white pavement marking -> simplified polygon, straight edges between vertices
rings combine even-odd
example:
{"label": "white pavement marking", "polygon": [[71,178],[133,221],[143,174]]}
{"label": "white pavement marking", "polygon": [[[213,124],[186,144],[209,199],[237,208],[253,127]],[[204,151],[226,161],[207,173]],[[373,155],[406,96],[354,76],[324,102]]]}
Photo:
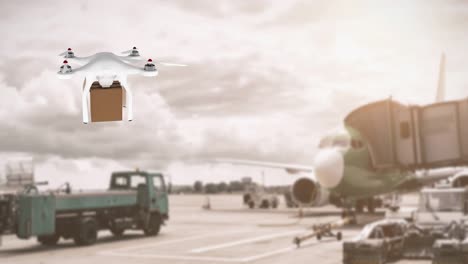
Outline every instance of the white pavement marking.
{"label": "white pavement marking", "polygon": [[188,256],[180,255],[173,255],[147,254],[143,254],[137,253],[139,254],[131,253],[105,252],[107,253],[103,255],[109,256],[124,257],[144,258],[163,259],[182,260],[191,261],[201,261],[224,262],[242,262],[242,260],[241,259],[233,258],[211,257]]}
{"label": "white pavement marking", "polygon": [[304,232],[304,230],[293,230],[295,231],[291,231],[280,233],[267,235],[259,236],[254,237],[240,240],[227,243],[219,244],[205,247],[193,249],[188,252],[192,253],[203,253],[209,251],[225,248],[236,246],[244,244],[252,243],[280,237],[288,236]]}
{"label": "white pavement marking", "polygon": [[230,234],[241,233],[250,232],[253,230],[249,229],[248,230],[244,230],[226,231],[227,232],[209,234],[197,235],[183,238],[164,241],[147,243],[138,245],[139,246],[134,246],[124,247],[108,251],[102,251],[98,253],[98,254],[119,251],[127,251],[145,248],[163,245],[171,244],[188,241],[202,239],[210,237],[223,236]]}
{"label": "white pavement marking", "polygon": [[[240,259],[240,262],[249,262],[260,259],[269,257],[280,254],[285,253],[296,250],[297,248],[297,246],[290,246],[281,249],[275,250],[268,252],[252,256],[250,256]],[[306,246],[314,243],[316,241],[308,241],[310,242],[305,242],[300,245],[302,246]]]}
{"label": "white pavement marking", "polygon": [[[130,253],[107,252],[103,255],[109,256],[122,257],[128,257],[150,259],[169,259],[174,260],[197,261],[209,261],[213,262],[238,263],[245,263],[269,257],[283,253],[290,252],[296,250],[296,246],[291,246],[284,248],[260,254],[252,256],[241,258],[229,258],[204,256],[172,255],[152,254]],[[301,244],[304,246],[312,244],[318,242],[312,241]]]}
{"label": "white pavement marking", "polygon": [[[217,257],[205,256],[183,255],[176,255],[154,254],[127,252],[131,250],[146,248],[157,246],[177,243],[187,241],[202,239],[210,237],[223,236],[230,234],[249,232],[253,230],[237,230],[235,231],[228,231],[220,233],[200,235],[154,243],[148,243],[137,246],[120,248],[115,250],[102,251],[97,253],[99,255],[119,257],[124,257],[150,259],[163,259],[189,261],[204,261],[222,263],[246,263],[284,253],[290,252],[296,250],[296,246],[290,246],[255,255],[235,258],[236,257]],[[255,242],[295,234],[304,231],[302,230],[296,230],[277,234],[266,235],[237,241],[193,250],[191,251],[197,251],[196,253],[206,252],[207,251]],[[313,244],[318,242],[312,240],[301,244],[303,246]]]}

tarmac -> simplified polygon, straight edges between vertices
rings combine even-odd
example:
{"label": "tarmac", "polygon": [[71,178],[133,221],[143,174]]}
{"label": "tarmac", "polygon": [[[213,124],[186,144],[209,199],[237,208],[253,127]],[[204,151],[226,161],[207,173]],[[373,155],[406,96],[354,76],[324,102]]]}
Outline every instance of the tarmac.
{"label": "tarmac", "polygon": [[[332,237],[326,237],[319,241],[312,239],[305,241],[299,249],[292,243],[294,236],[308,234],[311,224],[335,221],[340,218],[340,210],[331,206],[305,210],[302,218],[297,217],[298,209],[289,209],[284,207],[284,203],[277,209],[248,209],[242,205],[242,195],[210,195],[211,210],[202,209],[202,205],[206,203],[206,195],[171,195],[170,200],[170,218],[157,237],[146,237],[139,231],[129,231],[121,238],[116,238],[106,231],[100,231],[98,242],[91,246],[79,247],[74,245],[73,240],[61,240],[56,247],[48,247],[38,244],[35,239],[21,240],[13,236],[4,236],[0,250],[0,263],[17,264],[65,264],[111,263],[115,264],[142,263],[197,263],[201,264],[220,263],[266,263],[270,264],[281,263],[311,263],[334,264],[342,263],[342,242]],[[359,233],[363,225],[343,227],[343,240],[350,239]],[[360,215],[358,221],[363,224],[383,217],[383,211],[372,215],[368,214]],[[416,263],[421,264],[430,264],[429,260],[403,260],[392,263],[402,264]],[[407,205],[414,206],[415,197],[402,199]]]}

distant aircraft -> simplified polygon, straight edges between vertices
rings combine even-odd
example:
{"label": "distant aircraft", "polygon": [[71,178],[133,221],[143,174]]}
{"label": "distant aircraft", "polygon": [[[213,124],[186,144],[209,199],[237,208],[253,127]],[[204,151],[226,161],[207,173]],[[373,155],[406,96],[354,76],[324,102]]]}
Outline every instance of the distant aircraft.
{"label": "distant aircraft", "polygon": [[[153,77],[158,75],[158,71],[155,64],[167,66],[187,66],[183,64],[156,62],[149,58],[144,66],[137,66],[130,64],[142,60],[137,48],[134,46],[132,50],[121,52],[127,56],[119,56],[110,52],[100,52],[90,56],[84,57],[79,57],[75,55],[71,48],[59,55],[65,58],[57,73],[59,78],[64,79],[68,79],[76,75],[84,76],[82,100],[82,105],[83,123],[87,124],[89,122],[88,101],[88,97],[92,84],[96,81],[104,88],[109,88],[115,81],[119,82],[121,86],[125,91],[125,106],[127,109],[127,117],[128,121],[132,121],[133,117],[133,113],[132,92],[127,81],[127,75],[134,75],[138,74],[148,77]],[[75,69],[70,66],[69,62],[75,63],[83,66]]]}
{"label": "distant aircraft", "polygon": [[[298,173],[304,175],[292,184],[292,194],[295,201],[303,207],[314,207],[332,204],[343,208],[343,215],[355,213],[353,209],[360,212],[365,207],[372,213],[381,202],[379,196],[392,193],[400,193],[418,189],[426,185],[431,185],[456,173],[459,169],[453,168],[441,168],[448,164],[437,163],[423,164],[424,158],[429,159],[413,151],[415,138],[419,138],[410,122],[414,112],[422,111],[420,107],[409,108],[396,103],[390,100],[385,100],[366,105],[358,108],[349,114],[344,121],[344,128],[327,135],[320,140],[318,153],[315,158],[314,166],[308,166],[246,160],[224,159],[217,159],[216,162],[284,169],[289,173],[294,174]],[[403,113],[401,118],[408,118],[404,120],[392,121],[394,125],[399,127],[371,126],[376,120],[367,120],[369,111],[384,111],[389,107],[401,107],[394,110]],[[385,134],[393,135],[403,133],[396,143],[390,140],[388,145],[380,149],[371,147],[371,140],[385,140]],[[437,95],[438,103],[443,100],[445,58],[442,54]],[[383,162],[385,158],[392,162],[389,167]],[[425,171],[426,166],[436,170]],[[433,138],[423,138],[429,142]],[[448,104],[444,102],[435,106]],[[356,127],[362,128],[360,132]],[[432,164],[437,166],[428,166]]]}

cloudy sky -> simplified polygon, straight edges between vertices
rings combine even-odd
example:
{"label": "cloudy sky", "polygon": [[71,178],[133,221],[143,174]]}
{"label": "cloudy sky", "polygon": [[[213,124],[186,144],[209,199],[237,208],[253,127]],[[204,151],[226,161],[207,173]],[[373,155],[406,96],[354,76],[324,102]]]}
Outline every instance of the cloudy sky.
{"label": "cloudy sky", "polygon": [[[311,165],[319,138],[325,132],[339,126],[348,112],[363,103],[392,96],[399,101],[422,104],[432,102],[435,95],[439,58],[442,51],[447,54],[447,98],[454,99],[468,96],[468,3],[461,1],[344,1],[276,0],[236,1],[230,0],[162,1],[14,1],[0,0],[0,128],[0,166],[9,160],[32,156],[36,165],[36,177],[40,180],[49,180],[53,186],[68,180],[80,188],[105,186],[111,171],[129,168],[158,169],[170,172],[175,183],[191,183],[194,179],[209,180],[230,180],[243,176],[261,177],[261,169],[206,164],[203,160],[218,157],[225,157],[295,163]],[[81,79],[59,80],[55,76],[62,59],[56,55],[71,46],[77,55],[85,56],[102,51],[119,52],[137,46],[145,58],[190,64],[185,68],[161,68],[158,78],[130,77],[134,95],[134,121],[83,125],[81,121]],[[282,171],[266,170],[268,184],[289,182]]]}

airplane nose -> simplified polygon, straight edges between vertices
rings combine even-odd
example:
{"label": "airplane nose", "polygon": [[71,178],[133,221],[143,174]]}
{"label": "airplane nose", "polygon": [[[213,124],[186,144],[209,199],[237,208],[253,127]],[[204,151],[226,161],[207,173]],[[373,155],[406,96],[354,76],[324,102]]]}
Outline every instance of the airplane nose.
{"label": "airplane nose", "polygon": [[316,178],[323,187],[329,188],[333,188],[337,186],[341,181],[343,177],[344,171],[344,161],[342,153],[336,149],[324,149],[320,150],[315,159],[314,166],[315,174]]}

